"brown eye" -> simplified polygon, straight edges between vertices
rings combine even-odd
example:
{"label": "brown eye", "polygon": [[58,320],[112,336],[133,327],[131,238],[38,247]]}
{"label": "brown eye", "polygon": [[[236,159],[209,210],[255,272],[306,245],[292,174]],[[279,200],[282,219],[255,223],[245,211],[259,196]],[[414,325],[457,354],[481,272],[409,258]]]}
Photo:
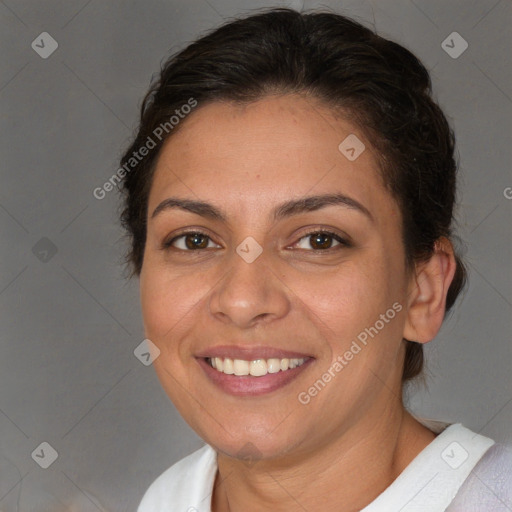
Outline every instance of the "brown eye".
{"label": "brown eye", "polygon": [[193,234],[187,234],[185,237],[185,244],[187,248],[192,250],[195,249],[202,249],[208,247],[208,237],[199,233],[195,233]]}
{"label": "brown eye", "polygon": [[200,232],[189,232],[175,237],[169,241],[164,243],[162,247],[166,248],[172,247],[184,251],[192,251],[204,249],[211,247],[210,243],[214,244],[213,243],[208,235]]}
{"label": "brown eye", "polygon": [[297,248],[306,249],[317,251],[327,250],[339,246],[349,246],[348,242],[347,242],[334,233],[321,231],[316,231],[307,234],[301,238],[297,244]]}
{"label": "brown eye", "polygon": [[315,249],[327,249],[331,247],[333,242],[333,237],[327,234],[323,233],[319,233],[310,236],[310,242],[311,246]]}

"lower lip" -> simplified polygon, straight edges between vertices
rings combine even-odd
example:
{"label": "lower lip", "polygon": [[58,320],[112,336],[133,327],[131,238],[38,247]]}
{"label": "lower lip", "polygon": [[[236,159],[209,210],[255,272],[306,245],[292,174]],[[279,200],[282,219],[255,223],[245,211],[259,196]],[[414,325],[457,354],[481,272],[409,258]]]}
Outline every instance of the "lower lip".
{"label": "lower lip", "polygon": [[215,369],[203,358],[196,359],[208,378],[217,386],[225,392],[235,396],[256,396],[270,393],[284,387],[301,374],[314,360],[312,357],[306,360],[301,366],[284,371],[280,371],[272,374],[268,373],[261,377],[228,375]]}

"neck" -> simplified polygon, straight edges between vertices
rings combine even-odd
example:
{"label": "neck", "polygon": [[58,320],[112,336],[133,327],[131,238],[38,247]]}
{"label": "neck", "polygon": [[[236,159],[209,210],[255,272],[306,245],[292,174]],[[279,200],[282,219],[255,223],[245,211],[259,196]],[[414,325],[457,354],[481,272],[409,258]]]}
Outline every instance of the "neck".
{"label": "neck", "polygon": [[435,438],[434,434],[411,416],[401,405],[385,415],[367,416],[336,439],[291,461],[278,459],[260,460],[250,468],[242,461],[218,454],[218,471],[212,499],[212,512],[260,512],[267,509],[277,512],[301,509],[308,510],[322,510],[326,512],[354,512],[363,509],[388,487],[415,457],[422,450]]}

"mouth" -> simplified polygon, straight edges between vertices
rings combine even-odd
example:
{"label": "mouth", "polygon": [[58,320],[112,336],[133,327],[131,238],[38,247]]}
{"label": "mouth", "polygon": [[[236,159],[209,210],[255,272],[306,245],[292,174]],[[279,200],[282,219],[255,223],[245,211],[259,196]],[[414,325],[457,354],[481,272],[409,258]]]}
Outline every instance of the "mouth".
{"label": "mouth", "polygon": [[261,377],[270,374],[287,371],[302,366],[308,358],[276,358],[247,360],[216,357],[206,358],[210,366],[218,371],[227,375]]}
{"label": "mouth", "polygon": [[221,347],[216,349],[212,349],[209,354],[202,354],[196,357],[197,362],[210,382],[223,392],[236,396],[256,396],[274,392],[288,385],[304,372],[314,362],[315,358],[304,354],[263,349],[239,349],[233,350],[233,347]]}

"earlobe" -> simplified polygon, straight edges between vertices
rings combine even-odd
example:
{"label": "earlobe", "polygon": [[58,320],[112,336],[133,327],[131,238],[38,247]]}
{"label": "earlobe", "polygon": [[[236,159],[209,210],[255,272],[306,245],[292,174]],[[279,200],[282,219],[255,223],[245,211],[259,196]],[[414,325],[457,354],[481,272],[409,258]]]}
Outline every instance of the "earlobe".
{"label": "earlobe", "polygon": [[456,263],[452,244],[447,238],[442,237],[436,241],[433,254],[428,261],[418,263],[410,281],[407,316],[404,328],[403,338],[412,341],[427,343],[435,337],[441,327],[445,313],[447,294],[456,270]]}

